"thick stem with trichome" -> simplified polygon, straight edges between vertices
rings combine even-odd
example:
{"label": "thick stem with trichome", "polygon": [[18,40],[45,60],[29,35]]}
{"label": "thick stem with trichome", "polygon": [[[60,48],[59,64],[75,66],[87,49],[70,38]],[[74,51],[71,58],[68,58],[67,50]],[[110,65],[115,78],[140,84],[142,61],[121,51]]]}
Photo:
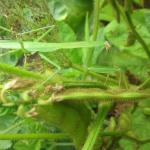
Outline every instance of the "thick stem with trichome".
{"label": "thick stem with trichome", "polygon": [[14,66],[8,64],[0,63],[0,71],[11,74],[16,75],[22,77],[30,78],[38,80],[41,80],[45,78],[42,74],[37,73],[30,71],[28,71],[24,69],[18,67],[14,67]]}
{"label": "thick stem with trichome", "polygon": [[96,89],[90,88],[86,89],[78,88],[80,89],[75,88],[77,89],[68,89],[61,92],[57,94],[55,94],[46,102],[50,103],[48,102],[70,101],[86,101],[109,102],[109,101],[112,102],[114,101],[115,103],[116,101],[127,102],[125,101],[135,102],[139,100],[145,99],[150,97],[150,96],[149,92],[139,91],[120,91],[107,91],[99,89],[94,88]]}

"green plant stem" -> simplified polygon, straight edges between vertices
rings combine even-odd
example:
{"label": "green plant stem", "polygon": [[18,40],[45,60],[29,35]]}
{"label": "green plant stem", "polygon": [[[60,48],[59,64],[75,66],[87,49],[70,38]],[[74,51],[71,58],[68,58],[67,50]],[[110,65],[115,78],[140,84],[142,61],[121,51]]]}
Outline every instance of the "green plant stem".
{"label": "green plant stem", "polygon": [[48,58],[44,53],[39,53],[40,57],[44,60],[48,62],[50,64],[57,68],[59,70],[61,70],[61,67],[53,61]]}
{"label": "green plant stem", "polygon": [[107,131],[103,131],[105,132],[101,132],[100,136],[104,137],[102,136],[108,136],[119,137],[124,135],[124,132],[112,131],[113,132]]}
{"label": "green plant stem", "polygon": [[84,145],[82,149],[83,150],[93,150],[95,144],[99,135],[104,122],[106,116],[111,107],[111,104],[102,104],[102,106],[100,108],[96,118],[93,124],[92,125],[91,129]]}
{"label": "green plant stem", "polygon": [[0,58],[1,57],[12,54],[13,53],[19,52],[21,50],[13,50],[0,54]]}
{"label": "green plant stem", "polygon": [[27,134],[0,134],[0,140],[14,140],[29,139],[69,139],[69,138],[66,134],[60,133],[48,133],[50,134],[46,133],[27,133],[29,134],[25,133]]}
{"label": "green plant stem", "polygon": [[94,18],[93,25],[94,23],[93,28],[93,40],[96,40],[98,31],[99,23],[99,16],[100,4],[100,0],[94,0]]}
{"label": "green plant stem", "polygon": [[[84,73],[86,73],[98,79],[103,82],[102,84],[106,87],[107,87],[109,86],[104,84],[106,81],[106,77],[102,75],[89,70],[88,69],[81,66],[80,65],[72,64],[72,66],[71,67],[75,69]],[[117,84],[117,81],[115,79],[109,78],[108,82],[111,84]]]}
{"label": "green plant stem", "polygon": [[38,80],[41,80],[45,78],[45,76],[35,72],[29,71],[26,70],[18,67],[14,67],[14,66],[8,64],[0,63],[0,71],[11,74],[16,75],[22,77],[30,78]]}
{"label": "green plant stem", "polygon": [[[28,133],[22,134],[14,134],[10,133],[12,134],[0,134],[0,140],[17,140],[28,139],[26,140],[33,139],[53,139],[55,140],[58,139],[56,140],[61,139],[69,139],[68,135],[67,134],[59,133],[32,133],[26,134]],[[109,132],[105,131],[107,132],[102,132],[102,133],[98,135],[103,136],[114,136],[116,137],[125,136],[125,137],[140,143],[143,144],[150,142],[150,139],[143,140],[139,140],[130,136],[126,135],[123,134],[125,133],[117,132]],[[72,143],[69,145],[73,145]]]}
{"label": "green plant stem", "polygon": [[0,29],[11,33],[15,33],[13,31],[2,26],[0,26]]}
{"label": "green plant stem", "polygon": [[146,79],[141,85],[139,85],[137,89],[140,90],[138,89],[142,89],[146,87],[150,87],[150,78]]}
{"label": "green plant stem", "polygon": [[82,88],[74,89],[75,88],[71,89],[67,89],[59,93],[52,96],[50,100],[51,101],[71,101],[81,101],[83,100],[88,101],[92,101],[94,100],[100,102],[108,102],[119,101],[124,102],[128,101],[135,102],[139,100],[145,99],[150,97],[150,93],[149,92],[133,91],[121,91],[123,92],[115,91],[107,91],[96,88],[95,89],[91,88],[84,89]]}
{"label": "green plant stem", "polygon": [[16,35],[22,35],[29,34],[43,30],[50,28],[50,29],[46,32],[51,32],[49,30],[52,30],[54,27],[54,25],[51,25],[43,27],[36,29],[34,29],[30,31],[19,33]]}
{"label": "green plant stem", "polygon": [[40,41],[46,36],[53,30],[55,26],[54,25],[49,27],[52,27],[50,28],[45,32],[36,40],[35,41],[39,42]]}
{"label": "green plant stem", "polygon": [[106,89],[106,86],[102,85],[101,82],[91,82],[93,81],[89,82],[80,80],[81,81],[68,82],[70,81],[66,82],[68,81],[64,81],[63,84],[64,88],[76,88],[74,87],[79,88],[97,88]]}

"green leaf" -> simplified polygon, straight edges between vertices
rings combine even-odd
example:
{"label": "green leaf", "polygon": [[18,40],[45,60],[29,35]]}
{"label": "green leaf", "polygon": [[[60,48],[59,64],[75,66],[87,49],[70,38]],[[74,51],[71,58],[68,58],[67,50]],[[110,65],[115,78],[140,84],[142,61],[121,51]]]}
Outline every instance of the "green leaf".
{"label": "green leaf", "polygon": [[18,59],[21,58],[19,57],[23,55],[23,52],[18,50],[11,51],[4,49],[6,50],[2,50],[0,53],[0,62],[9,64],[14,65],[18,62]]}
{"label": "green leaf", "polygon": [[12,144],[13,143],[9,140],[0,140],[0,150],[3,150],[11,148]]}
{"label": "green leaf", "polygon": [[119,142],[120,147],[124,150],[135,150],[136,148],[136,144],[129,140],[122,138]]}
{"label": "green leaf", "polygon": [[[60,39],[60,41],[65,42],[75,41],[76,39],[76,35],[72,28],[66,23],[64,22],[59,22],[58,24],[59,34],[58,32]],[[65,53],[68,57],[73,63],[81,63],[81,56],[82,54],[80,49],[75,50],[73,49],[70,49],[66,50],[68,51],[64,50]]]}
{"label": "green leaf", "polygon": [[[105,51],[102,52],[98,58],[97,62],[102,66],[100,67],[110,67],[120,69],[120,71],[124,71],[128,70],[132,72],[134,74],[139,78],[142,80],[146,79],[148,76],[147,71],[148,73],[150,63],[149,63],[148,59],[143,58],[132,54],[129,50],[127,51],[128,50],[123,51],[119,51],[116,47],[112,47],[110,51],[109,52]],[[135,50],[135,52],[139,52],[137,51]],[[131,61],[128,61],[129,60]]]}
{"label": "green leaf", "polygon": [[140,109],[137,109],[133,115],[132,122],[133,120],[132,130],[135,134],[140,140],[144,140],[149,139],[150,131],[150,127],[149,129],[150,125],[150,118],[144,115],[142,109],[138,108]]}
{"label": "green leaf", "polygon": [[60,41],[65,42],[75,41],[76,39],[76,35],[72,28],[66,23],[64,22],[58,22],[58,26],[59,34],[58,32],[60,40]]}
{"label": "green leaf", "polygon": [[13,147],[14,149],[15,150],[40,150],[41,148],[41,141],[39,141],[35,140],[37,141],[33,140],[29,141],[31,140],[22,140],[17,142],[16,142]]}
{"label": "green leaf", "polygon": [[148,10],[146,11],[145,12],[145,18],[146,26],[150,34],[150,11]]}
{"label": "green leaf", "polygon": [[149,150],[150,146],[150,143],[146,143],[146,144],[141,145],[139,149],[140,150]]}
{"label": "green leaf", "polygon": [[107,5],[106,5],[102,8],[100,9],[102,9],[100,13],[100,20],[105,21],[110,21],[114,20],[115,17],[114,12],[110,4],[109,4]]}
{"label": "green leaf", "polygon": [[[20,130],[20,126],[18,127],[19,126],[14,126],[14,125],[16,121],[16,117],[15,115],[11,115],[9,112],[9,110],[5,115],[1,116],[0,117],[0,123],[1,121],[0,126],[0,134],[3,133],[1,134],[8,133],[16,133]],[[0,140],[0,149],[7,149],[11,147],[13,143],[11,142],[13,141],[7,140]]]}
{"label": "green leaf", "polygon": [[76,148],[80,150],[84,142],[87,135],[87,128],[90,122],[91,118],[91,112],[86,108],[84,104],[76,103],[65,103],[61,102],[63,103],[54,103],[56,104],[51,103],[47,105],[36,106],[36,112],[38,113],[37,118],[39,120],[44,121],[47,125],[52,126],[52,125],[56,127],[62,131],[68,134],[73,141],[76,147]]}
{"label": "green leaf", "polygon": [[[139,106],[133,114],[132,117],[132,125],[131,130],[136,138],[141,141],[149,139],[150,131],[150,117],[147,116],[143,114],[143,112],[142,108],[139,108]],[[120,146],[124,149],[122,150],[135,150],[137,146],[138,146],[140,150],[149,150],[149,147],[150,143],[140,144],[141,143],[136,143],[133,141],[129,139],[124,139],[124,138],[119,141]],[[141,106],[143,106],[142,104]]]}
{"label": "green leaf", "polygon": [[65,20],[68,15],[68,11],[67,6],[63,3],[65,2],[57,0],[53,0],[48,3],[51,13],[52,14],[54,19],[58,21],[60,21]]}
{"label": "green leaf", "polygon": [[[70,27],[76,28],[78,30],[79,26],[80,28],[82,20],[83,19],[86,13],[87,12],[91,10],[92,1],[90,0],[62,0],[64,1],[56,0],[53,0],[49,1],[49,7],[51,12],[53,16],[56,20],[60,21],[64,20],[72,26]],[[80,23],[80,26],[79,25]]]}
{"label": "green leaf", "polygon": [[107,38],[110,41],[115,45],[117,45],[117,47],[122,48],[124,45],[127,38],[127,34],[128,36],[127,32],[123,32],[127,30],[125,24],[121,22],[122,23],[118,23],[116,22],[118,21],[114,20],[111,22],[105,27],[104,32],[104,33]]}

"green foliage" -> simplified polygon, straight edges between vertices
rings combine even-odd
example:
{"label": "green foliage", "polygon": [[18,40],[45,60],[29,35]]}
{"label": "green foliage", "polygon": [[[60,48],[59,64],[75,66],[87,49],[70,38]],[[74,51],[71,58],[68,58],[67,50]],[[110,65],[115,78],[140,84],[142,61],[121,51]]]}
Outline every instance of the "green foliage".
{"label": "green foliage", "polygon": [[150,123],[149,119],[150,115],[150,103],[149,99],[150,77],[149,78],[150,70],[150,13],[148,1],[144,0],[57,0],[38,0],[34,1],[22,0],[1,0],[0,3],[0,105],[0,149],[5,150],[45,150],[97,150],[101,149],[124,150],[149,150],[150,142]]}
{"label": "green foliage", "polygon": [[[91,119],[89,110],[85,110],[87,109],[81,105],[83,104],[74,104],[77,106],[72,106],[72,102],[71,104],[63,103],[59,103],[57,104],[50,104],[46,106],[37,106],[35,110],[38,113],[37,118],[41,120],[45,121],[45,123],[49,125],[53,125],[65,132],[69,134],[69,135],[73,140],[74,144],[75,144],[77,149],[81,149],[82,146],[84,142],[88,132],[87,133],[87,129]],[[88,117],[85,117],[86,116]]]}

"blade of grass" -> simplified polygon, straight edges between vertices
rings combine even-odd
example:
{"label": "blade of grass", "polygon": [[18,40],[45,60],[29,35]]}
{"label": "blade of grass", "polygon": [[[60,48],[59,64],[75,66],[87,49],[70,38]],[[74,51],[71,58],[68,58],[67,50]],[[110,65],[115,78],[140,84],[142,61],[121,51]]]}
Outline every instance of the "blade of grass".
{"label": "blade of grass", "polygon": [[[94,0],[94,12],[93,19],[94,17],[93,23],[93,27],[92,40],[95,41],[96,41],[97,37],[98,30],[99,24],[99,14],[100,4],[100,0]],[[94,48],[88,50],[87,59],[86,57],[87,61],[86,59],[87,63],[85,63],[89,66],[88,67],[91,65],[91,61],[93,56],[94,50]]]}
{"label": "blade of grass", "polygon": [[100,107],[99,111],[95,120],[92,126],[88,136],[82,149],[83,150],[93,150],[94,146],[96,143],[98,137],[100,133],[100,131],[102,127],[106,116],[109,110],[110,110],[111,104],[102,104]]}
{"label": "blade of grass", "polygon": [[0,54],[0,58],[1,57],[15,53],[19,52],[21,50],[13,50]]}
{"label": "blade of grass", "polygon": [[[89,17],[88,13],[87,13],[85,21],[85,26],[84,31],[85,29],[84,33],[85,31],[85,38],[84,36],[85,41],[90,41],[90,37],[89,26]],[[83,55],[82,59],[83,61],[83,65],[87,67],[88,65],[88,61],[86,61],[90,59],[87,57],[89,57],[88,53],[89,54],[90,49],[86,48],[84,48],[83,51]]]}
{"label": "blade of grass", "polygon": [[37,32],[41,30],[44,30],[50,28],[51,30],[56,26],[54,25],[50,25],[52,26],[47,26],[36,29],[35,29],[28,31],[16,34],[19,35],[23,35],[32,33]]}
{"label": "blade of grass", "polygon": [[[27,41],[23,42],[22,40],[22,42],[24,49],[30,52],[51,52],[56,51],[60,49],[66,49],[77,48],[94,47],[98,47],[99,45],[99,41],[88,42],[88,41],[71,42],[65,43],[52,43],[36,42]],[[22,47],[19,41],[4,40],[0,40],[0,48],[7,49],[21,49]]]}
{"label": "blade of grass", "polygon": [[5,27],[1,26],[0,25],[0,29],[6,31],[10,33],[13,33],[13,31]]}
{"label": "blade of grass", "polygon": [[44,33],[36,40],[35,41],[39,42],[40,41],[53,30],[54,26],[52,27]]}
{"label": "blade of grass", "polygon": [[53,61],[52,61],[42,53],[39,53],[40,57],[46,61],[50,64],[57,68],[59,70],[61,70],[61,67],[58,65]]}

